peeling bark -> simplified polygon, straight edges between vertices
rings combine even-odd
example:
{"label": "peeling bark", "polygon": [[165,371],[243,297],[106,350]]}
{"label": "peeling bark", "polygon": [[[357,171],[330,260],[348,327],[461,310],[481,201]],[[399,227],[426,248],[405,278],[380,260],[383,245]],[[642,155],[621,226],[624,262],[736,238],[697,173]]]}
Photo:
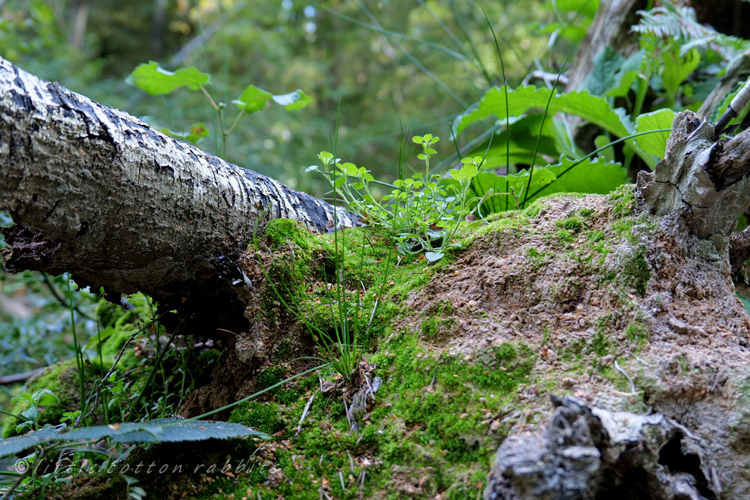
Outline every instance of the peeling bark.
{"label": "peeling bark", "polygon": [[[326,223],[333,219],[333,206],[307,195],[292,190],[274,180],[226,162],[191,145],[170,138],[124,112],[108,108],[52,82],[43,81],[0,58],[0,210],[9,212],[19,227],[4,230],[8,246],[3,253],[4,263],[10,270],[33,269],[53,273],[71,272],[78,283],[119,293],[147,292],[159,300],[178,305],[199,291],[203,297],[213,289],[222,287],[220,278],[245,249],[257,225],[260,231],[269,218],[292,218],[312,232],[326,231]],[[339,210],[339,223],[349,226],[355,223],[349,214]]]}

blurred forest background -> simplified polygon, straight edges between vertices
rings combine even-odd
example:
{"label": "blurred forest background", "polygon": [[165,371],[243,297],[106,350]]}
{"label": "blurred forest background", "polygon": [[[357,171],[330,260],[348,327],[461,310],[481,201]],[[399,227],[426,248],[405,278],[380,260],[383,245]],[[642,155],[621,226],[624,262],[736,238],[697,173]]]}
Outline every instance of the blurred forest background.
{"label": "blurred forest background", "polygon": [[[296,189],[321,197],[326,194],[323,177],[303,173],[320,151],[329,149],[339,115],[339,156],[371,169],[376,177],[390,180],[396,176],[402,130],[440,135],[447,139],[450,121],[478,99],[493,84],[502,84],[500,63],[483,8],[497,29],[509,82],[515,87],[534,70],[545,69],[556,72],[572,45],[581,40],[598,6],[598,0],[568,0],[555,2],[503,0],[480,5],[473,0],[337,0],[318,3],[296,0],[0,0],[0,55],[32,74],[61,84],[108,106],[122,109],[150,123],[176,131],[187,131],[194,122],[205,122],[212,135],[199,141],[199,147],[216,154],[220,151],[217,116],[203,95],[183,88],[167,96],[151,96],[126,82],[126,77],[140,64],[153,60],[169,71],[191,66],[212,74],[210,90],[215,99],[230,103],[250,84],[280,95],[300,89],[313,98],[313,104],[293,112],[278,105],[243,119],[228,141],[226,160],[275,178]],[[11,276],[0,270],[0,376],[22,373],[73,357],[74,347],[67,296],[75,300],[78,334],[85,339],[99,331],[94,319],[98,298],[86,292],[67,295],[68,276],[52,277],[29,271]],[[441,160],[456,151],[449,139],[437,144]],[[14,389],[0,384],[0,402],[7,402]],[[0,226],[12,223],[8,216],[0,213]]]}
{"label": "blurred forest background", "polygon": [[[197,142],[200,148],[215,154],[221,153],[221,135],[216,113],[203,94],[183,88],[164,96],[151,96],[125,81],[139,64],[157,61],[162,68],[173,71],[191,66],[212,75],[209,89],[215,100],[230,104],[250,84],[280,96],[299,89],[313,98],[312,104],[294,112],[277,105],[243,118],[228,140],[225,157],[228,161],[279,180],[293,188],[321,198],[327,196],[324,176],[304,173],[320,151],[330,150],[338,119],[338,157],[370,169],[376,178],[391,182],[398,174],[400,144],[406,135],[433,133],[445,139],[436,145],[438,162],[454,165],[456,145],[450,139],[450,122],[479,100],[491,86],[503,84],[501,63],[488,21],[494,25],[508,83],[512,89],[526,83],[549,89],[566,60],[565,70],[572,66],[576,50],[599,7],[599,0],[496,0],[480,3],[474,0],[332,0],[323,2],[291,0],[0,0],[0,55],[34,75],[59,83],[103,104],[123,110],[159,127],[185,134],[195,122],[204,122],[211,134]],[[13,275],[0,271],[0,377],[28,372],[74,356],[75,332],[86,341],[98,332],[96,307],[101,303],[92,291],[72,291],[68,275],[53,277],[29,271]],[[724,16],[708,2],[694,2],[696,17],[665,17],[685,32],[679,44],[671,37],[642,34],[649,51],[678,54],[698,36],[711,41],[700,62],[680,78],[679,100],[667,100],[659,71],[653,69],[648,100],[649,110],[665,107],[696,109],[717,82],[725,62],[749,47],[741,15]],[[477,122],[458,138],[458,147],[483,147],[492,129]],[[698,24],[713,13],[723,32],[746,38],[718,38]],[[520,130],[529,143],[527,154],[535,147],[536,122],[531,118]],[[6,407],[11,395],[21,387],[0,383],[0,406]],[[545,136],[550,152],[543,162],[557,160],[556,142]],[[616,105],[633,109],[632,102],[623,94]],[[11,218],[0,212],[0,225],[10,225]],[[406,156],[417,155],[409,141]]]}
{"label": "blurred forest background", "polygon": [[[212,75],[211,92],[215,99],[231,103],[249,83],[278,95],[300,89],[315,99],[313,105],[291,113],[278,106],[244,119],[227,144],[227,160],[280,180],[293,188],[322,197],[324,179],[304,174],[304,169],[316,161],[316,153],[330,148],[340,98],[339,152],[342,157],[372,169],[377,179],[395,176],[401,126],[415,133],[432,133],[447,138],[450,120],[480,98],[492,82],[502,84],[500,64],[490,30],[482,12],[483,7],[499,32],[509,82],[514,86],[539,65],[554,72],[567,54],[570,40],[577,42],[598,6],[598,0],[588,0],[585,11],[579,12],[581,1],[557,2],[557,11],[540,0],[487,2],[482,6],[471,0],[377,0],[338,0],[319,3],[296,0],[96,0],[7,0],[1,3],[0,54],[22,68],[46,80],[54,80],[107,106],[116,107],[176,131],[187,129],[195,122],[205,122],[213,134],[200,143],[201,148],[218,154],[215,113],[203,96],[184,89],[164,97],[150,97],[124,80],[137,65],[153,60],[169,71],[191,66]],[[441,160],[454,151],[450,140],[441,145]],[[570,26],[554,39],[548,36],[558,28],[562,19]]]}

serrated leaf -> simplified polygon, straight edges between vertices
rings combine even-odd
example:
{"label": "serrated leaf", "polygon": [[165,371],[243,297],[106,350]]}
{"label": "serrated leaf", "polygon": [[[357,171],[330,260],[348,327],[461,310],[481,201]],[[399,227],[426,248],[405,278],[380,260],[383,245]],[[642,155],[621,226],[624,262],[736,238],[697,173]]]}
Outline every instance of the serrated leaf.
{"label": "serrated leaf", "polygon": [[615,86],[616,80],[616,75],[625,60],[625,58],[619,54],[612,47],[606,46],[601,49],[594,58],[591,71],[586,77],[580,86],[580,90],[588,90],[591,95],[602,96]]}
{"label": "serrated leaf", "polygon": [[282,95],[276,95],[272,96],[273,100],[278,104],[282,105],[288,110],[295,110],[300,109],[308,105],[312,102],[312,98],[303,92],[303,91],[299,89],[291,93]]}
{"label": "serrated leaf", "polygon": [[577,161],[568,159],[563,155],[560,159],[560,163],[546,167],[558,178],[538,192],[533,189],[529,192],[530,197],[527,203],[551,194],[568,192],[574,193],[607,194],[620,186],[629,182],[627,170],[618,163],[606,163],[599,159],[588,159],[575,166],[571,166]]}
{"label": "serrated leaf", "polygon": [[[493,115],[503,121],[509,111],[511,116],[519,116],[530,109],[539,108],[544,109],[549,98],[550,90],[528,86],[508,90],[508,97],[510,108],[506,110],[504,91],[502,87],[494,87],[485,93],[481,100],[454,121],[453,129],[456,133],[460,133],[470,124]],[[630,130],[616,111],[612,109],[606,99],[590,95],[587,91],[577,91],[563,94],[557,94],[550,100],[549,111],[550,115],[561,112],[579,116],[592,123],[601,127],[618,137],[623,137],[629,134]]]}
{"label": "serrated leaf", "polygon": [[671,52],[665,52],[663,59],[662,84],[669,97],[673,97],[677,94],[680,84],[691,74],[697,69],[701,61],[700,53],[697,49],[693,49],[682,57]]}
{"label": "serrated leaf", "polygon": [[209,439],[226,439],[252,435],[267,438],[266,434],[251,430],[243,425],[225,422],[185,421],[178,419],[159,419],[140,423],[127,423],[80,428],[67,433],[56,436],[52,439],[66,441],[91,440],[109,437],[116,442],[154,442],[159,441],[170,442],[199,441]]}
{"label": "serrated leaf", "polygon": [[130,74],[126,81],[132,84],[152,95],[156,95],[167,94],[185,85],[192,90],[198,90],[201,85],[205,85],[210,83],[210,75],[202,72],[193,67],[181,69],[174,72],[170,72],[160,67],[156,61],[151,61],[147,64],[141,64]]}
{"label": "serrated leaf", "polygon": [[0,441],[0,457],[3,457],[16,454],[32,447],[39,443],[43,442],[60,433],[66,427],[65,423],[58,426],[44,429],[21,436],[14,437]]}
{"label": "serrated leaf", "polygon": [[[676,113],[670,109],[664,109],[641,115],[637,118],[635,127],[637,132],[643,132],[660,129],[670,129]],[[655,132],[655,133],[639,136],[635,140],[639,146],[643,151],[660,159],[664,158],[665,154],[667,140],[671,134],[668,132]]]}
{"label": "serrated leaf", "polygon": [[245,113],[252,113],[264,109],[268,100],[272,98],[272,94],[264,90],[258,88],[252,85],[249,85],[237,100],[233,100],[232,103],[236,105],[239,109],[244,110]]}
{"label": "serrated leaf", "polygon": [[604,95],[608,97],[621,97],[627,95],[633,83],[636,79],[645,53],[642,49],[637,52],[625,60],[619,70],[615,77],[614,83],[611,89],[607,91]]}

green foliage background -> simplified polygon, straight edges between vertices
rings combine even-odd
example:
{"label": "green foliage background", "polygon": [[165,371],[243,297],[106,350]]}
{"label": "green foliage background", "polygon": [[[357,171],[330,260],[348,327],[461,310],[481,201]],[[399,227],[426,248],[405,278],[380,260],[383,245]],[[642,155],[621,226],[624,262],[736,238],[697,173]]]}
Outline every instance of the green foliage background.
{"label": "green foliage background", "polygon": [[[123,81],[138,64],[154,59],[170,70],[193,66],[212,75],[211,91],[215,98],[229,104],[249,83],[279,95],[299,88],[314,98],[314,105],[291,114],[275,108],[245,119],[227,145],[227,160],[281,180],[294,188],[322,197],[325,187],[322,180],[302,173],[320,150],[329,148],[340,98],[339,152],[342,157],[363,159],[378,178],[395,176],[401,124],[415,133],[433,132],[447,137],[449,120],[479,98],[490,85],[474,61],[473,51],[455,17],[457,13],[491,76],[500,74],[494,43],[479,6],[472,1],[327,1],[323,2],[240,0],[168,0],[159,37],[162,41],[161,53],[154,53],[154,19],[157,2],[149,0],[87,2],[88,15],[82,47],[73,46],[77,2],[70,0],[7,1],[3,4],[0,31],[0,54],[31,73],[55,81],[111,107],[117,107],[177,131],[205,121],[213,135],[199,145],[215,154],[219,149],[214,112],[202,97],[183,89],[168,97],[148,96]],[[507,0],[482,5],[512,49],[506,45],[506,69],[512,84],[518,84],[535,57],[546,56],[546,38],[534,36],[533,23],[554,20],[553,13],[538,0],[520,3]],[[174,58],[199,35],[214,33],[179,62]],[[388,36],[359,24],[373,25],[368,12],[386,29],[415,39]],[[435,81],[418,69],[399,47],[428,68]],[[460,41],[460,46],[450,40],[440,23],[445,24]],[[441,148],[452,153],[452,145],[446,142]],[[451,90],[450,96],[435,80]],[[427,43],[440,44],[442,51]]]}

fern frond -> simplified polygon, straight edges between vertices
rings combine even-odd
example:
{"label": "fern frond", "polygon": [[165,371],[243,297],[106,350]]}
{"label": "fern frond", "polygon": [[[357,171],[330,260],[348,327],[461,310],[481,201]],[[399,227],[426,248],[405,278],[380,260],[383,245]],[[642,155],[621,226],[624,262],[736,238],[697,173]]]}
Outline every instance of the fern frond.
{"label": "fern frond", "polygon": [[737,53],[750,49],[750,41],[719,33],[712,28],[699,23],[696,18],[695,10],[690,7],[679,7],[666,3],[664,5],[654,8],[649,11],[637,11],[642,16],[639,24],[632,27],[633,32],[653,35],[659,38],[674,39],[680,46],[680,54],[684,55],[694,48],[702,48],[714,51],[726,60],[730,59]]}

